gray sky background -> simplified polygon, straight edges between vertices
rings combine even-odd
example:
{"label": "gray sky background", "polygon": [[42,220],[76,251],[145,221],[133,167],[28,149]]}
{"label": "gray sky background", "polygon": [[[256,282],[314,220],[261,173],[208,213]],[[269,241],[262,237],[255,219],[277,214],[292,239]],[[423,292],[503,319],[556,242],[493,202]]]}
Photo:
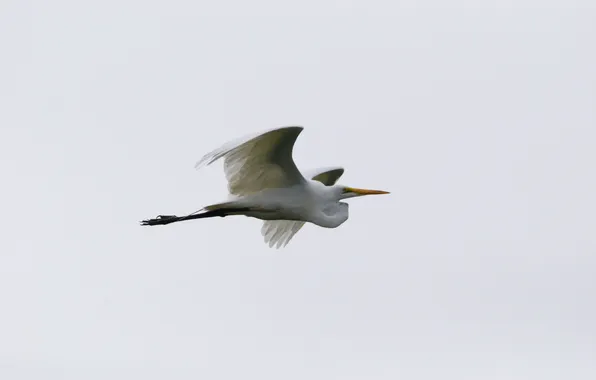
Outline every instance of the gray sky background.
{"label": "gray sky background", "polygon": [[[4,1],[0,7],[0,137],[2,184],[0,279],[0,379],[14,379],[596,379],[596,280],[596,180],[594,175],[596,131],[596,4],[592,1],[198,1]],[[392,195],[351,200],[351,219],[335,231],[307,225],[284,250],[271,250],[262,242],[260,221],[246,218],[213,219],[157,228],[141,228],[137,221],[163,213],[186,213],[226,197],[221,163],[197,172],[192,167],[203,154],[233,138],[269,128],[295,124],[306,126],[295,148],[295,159],[302,169],[340,164],[346,168],[342,184],[391,190]]]}

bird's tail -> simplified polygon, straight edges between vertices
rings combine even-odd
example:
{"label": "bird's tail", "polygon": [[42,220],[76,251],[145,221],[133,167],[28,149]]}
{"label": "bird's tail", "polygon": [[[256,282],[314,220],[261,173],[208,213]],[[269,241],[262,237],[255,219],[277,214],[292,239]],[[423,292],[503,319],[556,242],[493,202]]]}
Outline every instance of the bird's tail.
{"label": "bird's tail", "polygon": [[208,206],[191,214],[185,216],[167,215],[159,215],[155,218],[141,221],[141,225],[146,225],[150,226],[159,225],[164,225],[180,221],[216,217],[223,217],[231,215],[237,215],[252,210],[247,207],[235,207],[234,202],[225,202]]}

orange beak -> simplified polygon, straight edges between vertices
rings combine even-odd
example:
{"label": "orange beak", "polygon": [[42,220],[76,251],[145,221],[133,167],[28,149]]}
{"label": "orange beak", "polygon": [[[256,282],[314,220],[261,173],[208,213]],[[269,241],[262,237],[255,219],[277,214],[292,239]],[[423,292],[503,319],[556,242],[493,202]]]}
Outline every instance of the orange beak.
{"label": "orange beak", "polygon": [[346,187],[346,191],[354,193],[360,195],[375,195],[390,194],[389,192],[380,190],[376,190],[362,189],[356,188]]}

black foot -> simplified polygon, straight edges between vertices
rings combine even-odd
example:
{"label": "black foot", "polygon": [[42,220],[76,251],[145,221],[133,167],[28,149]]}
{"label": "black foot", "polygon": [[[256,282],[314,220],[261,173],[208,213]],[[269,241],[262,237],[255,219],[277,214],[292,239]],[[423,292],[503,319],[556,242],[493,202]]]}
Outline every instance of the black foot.
{"label": "black foot", "polygon": [[168,224],[180,219],[180,218],[174,215],[160,215],[153,219],[143,220],[140,225],[147,225],[151,226],[156,225],[163,225]]}

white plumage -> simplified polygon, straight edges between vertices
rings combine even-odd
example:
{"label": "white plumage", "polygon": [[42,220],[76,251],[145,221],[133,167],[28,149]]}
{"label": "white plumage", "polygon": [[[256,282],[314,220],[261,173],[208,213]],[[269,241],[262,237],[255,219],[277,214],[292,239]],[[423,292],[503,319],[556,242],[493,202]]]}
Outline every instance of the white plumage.
{"label": "white plumage", "polygon": [[292,156],[293,147],[297,137],[302,131],[303,127],[288,127],[272,130],[228,143],[204,156],[195,166],[197,170],[224,157],[224,170],[228,185],[229,192],[234,195],[240,196],[254,193],[269,188],[289,187],[300,184],[304,179],[294,163]]}
{"label": "white plumage", "polygon": [[347,198],[372,194],[388,194],[384,191],[359,189],[335,185],[345,170],[339,167],[331,167],[308,171],[305,175],[301,174],[293,160],[292,154],[295,141],[304,128],[297,126],[274,129],[230,142],[207,154],[194,166],[198,169],[223,158],[225,175],[228,183],[228,189],[233,199],[225,202],[205,207],[201,212],[182,217],[161,215],[154,219],[142,221],[142,225],[162,225],[180,221],[218,216],[243,215],[264,220],[261,232],[267,245],[278,248],[286,245],[306,222],[329,228],[336,228],[348,219],[348,204],[339,200]]}

